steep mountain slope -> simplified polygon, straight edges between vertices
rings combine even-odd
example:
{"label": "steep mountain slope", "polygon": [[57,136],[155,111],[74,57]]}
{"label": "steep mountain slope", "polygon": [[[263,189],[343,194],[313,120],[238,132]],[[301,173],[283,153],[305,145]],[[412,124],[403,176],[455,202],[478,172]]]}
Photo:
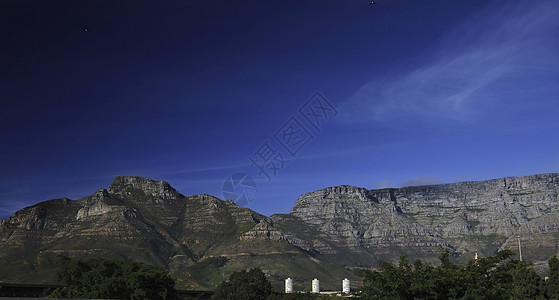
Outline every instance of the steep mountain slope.
{"label": "steep mountain slope", "polygon": [[484,181],[375,190],[369,190],[348,186],[332,187],[302,195],[297,201],[290,214],[317,231],[318,235],[332,242],[339,250],[328,249],[318,242],[307,247],[328,255],[330,260],[337,261],[339,256],[351,253],[354,262],[375,266],[375,259],[395,260],[399,254],[406,254],[414,258],[435,258],[440,246],[451,248],[456,256],[470,256],[475,252],[490,255],[500,248],[517,248],[517,234],[521,235],[524,259],[545,260],[557,251],[559,222],[559,174],[542,174],[533,176],[515,177]]}
{"label": "steep mountain slope", "polygon": [[0,282],[54,282],[55,256],[61,254],[73,256],[97,255],[127,257],[136,260],[168,267],[181,288],[211,288],[239,268],[258,266],[268,273],[278,286],[285,277],[295,277],[292,271],[304,267],[303,276],[322,276],[327,284],[338,285],[338,278],[352,276],[350,272],[341,267],[311,260],[309,254],[290,244],[274,227],[271,219],[228,201],[223,201],[209,195],[183,196],[166,183],[138,177],[117,177],[108,189],[102,189],[90,196],[75,201],[65,198],[43,202],[21,210],[0,223]]}
{"label": "steep mountain slope", "polygon": [[[297,201],[294,207],[289,215],[296,218],[316,231],[315,235],[330,243],[314,242],[308,247],[317,252],[324,255],[324,259],[338,263],[361,266],[376,266],[381,259],[391,261],[405,254],[412,254],[413,258],[434,258],[440,251],[439,246],[452,247],[443,238],[435,234],[433,229],[416,222],[404,214],[395,200],[393,190],[371,191],[350,186],[333,187],[302,195]],[[282,228],[281,222],[277,227]],[[296,231],[292,232],[297,235]]]}
{"label": "steep mountain slope", "polygon": [[315,277],[321,279],[321,286],[326,289],[338,289],[342,277],[357,279],[352,271],[355,267],[376,266],[380,260],[396,261],[400,255],[434,261],[440,252],[440,247],[449,248],[457,259],[472,257],[476,251],[483,255],[492,255],[499,249],[508,248],[517,249],[520,238],[524,258],[542,261],[557,253],[559,242],[559,174],[543,174],[531,176],[505,178],[485,181],[374,190],[348,186],[331,187],[301,195],[289,214],[280,214],[267,217],[229,201],[224,201],[209,195],[183,196],[165,182],[136,177],[117,177],[108,189],[102,189],[90,196],[75,201],[65,198],[47,201],[22,209],[0,223],[0,281],[29,283],[54,282],[57,254],[76,256],[99,255],[125,257],[169,268],[181,288],[211,289],[233,271],[257,266],[265,271],[276,287],[281,290],[283,278],[293,277],[296,289],[307,290],[310,280]]}

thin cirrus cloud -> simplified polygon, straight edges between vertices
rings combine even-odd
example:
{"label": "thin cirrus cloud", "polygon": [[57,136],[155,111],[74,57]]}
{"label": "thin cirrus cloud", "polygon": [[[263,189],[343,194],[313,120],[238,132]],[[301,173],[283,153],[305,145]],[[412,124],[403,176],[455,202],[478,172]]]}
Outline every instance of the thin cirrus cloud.
{"label": "thin cirrus cloud", "polygon": [[2,202],[0,202],[0,220],[4,219],[8,217],[16,211],[24,207],[31,205],[31,204],[24,201],[14,200],[7,199],[9,200]]}
{"label": "thin cirrus cloud", "polygon": [[383,180],[379,182],[376,187],[378,189],[390,188],[394,188],[395,186],[391,181]]}
{"label": "thin cirrus cloud", "polygon": [[418,186],[432,185],[441,184],[441,180],[438,177],[434,176],[422,176],[424,177],[419,177],[405,181],[400,185],[395,185],[393,182],[385,180],[379,182],[376,186],[377,189],[392,188]]}
{"label": "thin cirrus cloud", "polygon": [[[346,115],[354,119],[356,114],[370,121],[387,121],[395,116],[428,120],[447,119],[471,121],[478,116],[507,105],[509,101],[518,101],[520,96],[527,91],[550,90],[549,84],[558,78],[559,62],[555,55],[559,52],[559,44],[556,37],[559,33],[559,3],[552,1],[538,1],[534,3],[519,1],[513,6],[507,5],[491,8],[473,17],[467,22],[447,33],[436,47],[432,58],[419,67],[410,69],[403,73],[378,76],[360,88],[345,104]],[[550,92],[555,95],[559,90],[555,88]]]}
{"label": "thin cirrus cloud", "polygon": [[435,176],[423,176],[425,177],[420,177],[403,182],[401,186],[405,187],[408,186],[418,186],[431,185],[440,184],[441,182],[439,178]]}

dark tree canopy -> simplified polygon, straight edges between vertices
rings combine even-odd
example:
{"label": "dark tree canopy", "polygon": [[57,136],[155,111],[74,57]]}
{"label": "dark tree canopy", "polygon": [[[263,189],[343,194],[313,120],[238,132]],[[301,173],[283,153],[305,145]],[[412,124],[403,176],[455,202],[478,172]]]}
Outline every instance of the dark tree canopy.
{"label": "dark tree canopy", "polygon": [[254,268],[247,271],[243,270],[235,272],[231,275],[227,281],[223,281],[214,291],[212,299],[221,300],[294,300],[345,299],[340,297],[329,295],[321,295],[310,293],[302,293],[298,292],[286,294],[286,293],[274,291],[271,284],[268,280],[263,272],[258,268]]}
{"label": "dark tree canopy", "polygon": [[273,294],[272,286],[262,271],[258,268],[254,268],[247,271],[243,270],[235,272],[231,274],[228,281],[223,281],[215,290],[212,299],[227,300],[236,300],[240,299],[251,300],[262,300]]}
{"label": "dark tree canopy", "polygon": [[62,256],[58,258],[61,265],[57,273],[57,279],[68,286],[57,289],[49,297],[54,298],[98,298],[127,299],[176,299],[176,291],[174,287],[174,281],[170,276],[167,270],[160,266],[153,266],[125,259],[107,259],[99,257],[84,259],[70,258]]}
{"label": "dark tree canopy", "polygon": [[555,256],[548,261],[550,268],[547,281],[538,275],[530,262],[514,260],[514,252],[508,250],[500,251],[494,256],[471,260],[465,264],[458,264],[451,261],[448,249],[444,250],[439,258],[441,263],[436,266],[417,260],[412,264],[403,256],[397,266],[383,261],[378,270],[364,270],[361,274],[364,280],[364,286],[361,293],[362,299],[559,299],[559,260]]}
{"label": "dark tree canopy", "polygon": [[549,271],[547,277],[548,277],[545,288],[546,288],[546,292],[550,299],[559,299],[559,259],[555,256],[553,256],[549,261]]}

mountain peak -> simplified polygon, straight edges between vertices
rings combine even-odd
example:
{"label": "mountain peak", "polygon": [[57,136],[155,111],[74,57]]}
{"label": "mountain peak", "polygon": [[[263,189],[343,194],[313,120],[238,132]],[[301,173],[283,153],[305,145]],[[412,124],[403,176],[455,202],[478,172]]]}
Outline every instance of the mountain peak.
{"label": "mountain peak", "polygon": [[139,190],[145,193],[146,195],[166,199],[175,199],[183,197],[178,191],[173,188],[166,181],[158,181],[137,176],[116,176],[108,190],[112,194],[118,194],[126,197],[133,190]]}

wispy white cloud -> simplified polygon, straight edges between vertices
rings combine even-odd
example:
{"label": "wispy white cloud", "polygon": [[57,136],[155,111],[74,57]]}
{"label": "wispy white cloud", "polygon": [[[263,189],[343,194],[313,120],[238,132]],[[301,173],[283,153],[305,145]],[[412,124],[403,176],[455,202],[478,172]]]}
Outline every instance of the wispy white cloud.
{"label": "wispy white cloud", "polygon": [[427,176],[423,177],[420,177],[409,180],[403,182],[401,186],[405,187],[406,186],[415,186],[430,185],[437,184],[441,183],[441,182],[438,177],[434,176]]}
{"label": "wispy white cloud", "polygon": [[171,176],[185,175],[192,174],[210,172],[216,171],[231,170],[239,169],[250,165],[249,162],[242,164],[232,164],[217,166],[212,166],[196,168],[181,168],[183,169],[171,168],[163,169],[159,168],[154,170],[153,168],[145,168],[133,169],[127,170],[126,174],[150,174],[150,176],[155,176],[163,178]]}
{"label": "wispy white cloud", "polygon": [[384,181],[381,181],[377,184],[377,188],[379,189],[388,188],[392,188],[396,186],[391,182],[386,180],[382,180]]}
{"label": "wispy white cloud", "polygon": [[15,212],[27,206],[33,205],[24,201],[12,200],[7,200],[9,201],[4,201],[0,202],[0,220],[7,218]]}
{"label": "wispy white cloud", "polygon": [[426,119],[450,119],[468,121],[484,111],[485,107],[494,107],[505,104],[508,98],[495,96],[501,93],[521,92],[527,89],[539,89],[545,82],[545,77],[550,75],[557,76],[559,68],[557,35],[559,35],[559,1],[539,1],[535,2],[515,1],[514,6],[510,4],[491,8],[473,17],[459,28],[455,28],[447,33],[435,47],[433,58],[421,66],[400,74],[380,75],[359,89],[343,107],[347,116],[353,119],[358,115],[368,120],[386,120],[396,117],[407,117]]}

